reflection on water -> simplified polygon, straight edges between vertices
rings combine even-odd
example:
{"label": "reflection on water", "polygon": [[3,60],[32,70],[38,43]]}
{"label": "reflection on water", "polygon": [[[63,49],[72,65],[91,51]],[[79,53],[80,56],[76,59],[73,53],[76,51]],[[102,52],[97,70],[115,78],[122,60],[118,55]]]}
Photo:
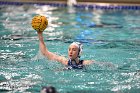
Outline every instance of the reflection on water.
{"label": "reflection on water", "polygon": [[[97,10],[79,9],[74,7],[70,8],[61,8],[46,6],[32,5],[28,5],[16,6],[8,5],[6,6],[0,6],[0,26],[1,30],[0,39],[1,43],[0,50],[0,92],[19,92],[38,93],[42,86],[51,85],[55,86],[61,93],[73,93],[82,92],[87,93],[94,92],[101,93],[106,92],[110,93],[115,92],[126,93],[124,92],[138,93],[140,88],[140,76],[139,72],[140,66],[140,44],[139,17],[140,12],[136,11],[108,10]],[[37,34],[32,28],[30,24],[33,16],[39,14],[46,15],[49,21],[49,27],[44,31],[44,38],[47,45],[50,51],[54,52],[61,55],[67,56],[67,48],[72,41],[79,41],[83,43],[84,47],[82,59],[92,59],[98,61],[93,64],[89,66],[82,70],[63,70],[64,66],[60,63],[49,61],[40,54],[39,50]]]}

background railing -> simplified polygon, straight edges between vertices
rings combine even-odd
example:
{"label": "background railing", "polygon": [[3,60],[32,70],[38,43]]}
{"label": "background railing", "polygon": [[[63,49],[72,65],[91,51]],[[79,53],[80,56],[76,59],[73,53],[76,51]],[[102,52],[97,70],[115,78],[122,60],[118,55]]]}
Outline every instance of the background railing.
{"label": "background railing", "polygon": [[[77,0],[77,2],[93,2],[106,3],[128,3],[133,4],[131,3],[136,4],[140,4],[140,0]],[[10,1],[23,2],[30,2],[28,1],[35,2],[41,2],[50,1],[48,2],[55,1],[60,1],[67,2],[67,0],[0,0],[1,1]]]}
{"label": "background railing", "polygon": [[76,0],[79,2],[100,2],[113,3],[134,3],[138,4],[139,3],[140,5],[140,0]]}

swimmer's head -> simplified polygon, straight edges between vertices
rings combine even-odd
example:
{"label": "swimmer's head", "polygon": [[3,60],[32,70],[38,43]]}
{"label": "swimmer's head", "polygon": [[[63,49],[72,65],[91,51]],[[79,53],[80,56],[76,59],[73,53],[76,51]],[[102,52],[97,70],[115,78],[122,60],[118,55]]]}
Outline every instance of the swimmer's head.
{"label": "swimmer's head", "polygon": [[[77,50],[77,54],[76,56],[75,54],[76,58],[81,56],[82,50],[82,44],[78,42],[73,42],[72,44],[71,42],[69,49],[74,46],[75,47],[79,50]],[[69,56],[70,56],[70,55],[69,54]]]}
{"label": "swimmer's head", "polygon": [[41,91],[39,92],[42,93],[57,93],[57,92],[55,88],[56,87],[50,86],[46,86],[48,87],[43,87]]}

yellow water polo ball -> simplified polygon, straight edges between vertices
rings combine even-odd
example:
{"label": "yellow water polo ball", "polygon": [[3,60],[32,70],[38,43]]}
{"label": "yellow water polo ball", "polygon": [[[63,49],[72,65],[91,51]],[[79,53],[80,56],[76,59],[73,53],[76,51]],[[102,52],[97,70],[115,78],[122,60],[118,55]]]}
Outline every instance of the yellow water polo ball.
{"label": "yellow water polo ball", "polygon": [[41,15],[37,15],[33,17],[31,25],[32,25],[33,29],[35,29],[37,31],[43,31],[47,28],[48,24],[48,21],[46,17]]}

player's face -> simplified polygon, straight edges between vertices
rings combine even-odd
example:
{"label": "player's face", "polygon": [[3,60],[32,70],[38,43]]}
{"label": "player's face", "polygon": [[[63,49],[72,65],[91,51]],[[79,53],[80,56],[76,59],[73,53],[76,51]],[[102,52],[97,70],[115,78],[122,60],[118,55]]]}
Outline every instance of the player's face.
{"label": "player's face", "polygon": [[76,45],[70,45],[68,51],[68,55],[70,59],[74,59],[77,58],[79,50]]}

